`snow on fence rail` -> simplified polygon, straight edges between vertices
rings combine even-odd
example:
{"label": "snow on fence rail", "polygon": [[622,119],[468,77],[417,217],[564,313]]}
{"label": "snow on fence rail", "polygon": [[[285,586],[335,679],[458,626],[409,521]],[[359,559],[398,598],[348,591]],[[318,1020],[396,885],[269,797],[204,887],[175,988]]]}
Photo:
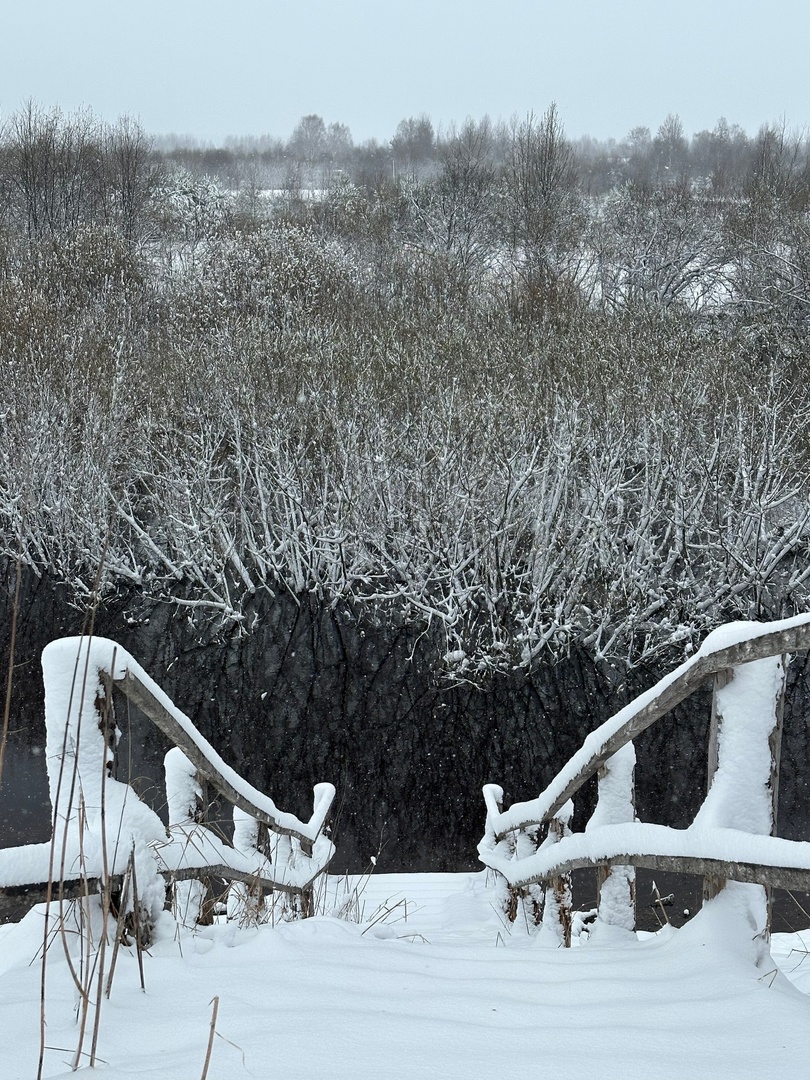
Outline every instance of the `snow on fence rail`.
{"label": "snow on fence rail", "polygon": [[[570,911],[543,912],[543,900],[565,894],[572,870],[596,866],[600,891],[597,925],[619,925],[631,930],[634,923],[634,867],[702,875],[706,900],[716,894],[728,880],[791,889],[810,889],[810,843],[784,840],[775,835],[786,654],[810,649],[810,614],[790,619],[765,624],[731,623],[709,635],[698,652],[590,734],[573,757],[536,799],[502,809],[503,790],[496,785],[485,785],[486,831],[478,849],[481,862],[505,877],[508,887],[507,911],[513,919],[520,906],[570,945]],[[709,751],[709,791],[691,826],[683,831],[635,821],[633,739],[712,677],[715,681]],[[573,815],[573,797],[589,778],[599,773],[598,805],[584,833],[572,834],[559,826]]]}
{"label": "snow on fence rail", "polygon": [[[130,902],[143,929],[151,926],[164,905],[166,881],[172,886],[174,914],[189,924],[200,918],[205,894],[204,879],[215,878],[241,883],[241,903],[234,909],[237,914],[262,907],[265,892],[277,890],[293,896],[292,907],[299,914],[308,914],[313,881],[324,872],[335,851],[323,828],[336,791],[330,783],[315,785],[313,813],[307,822],[279,810],[270,798],[253,787],[227,765],[189,720],[125,650],[107,638],[64,638],[47,645],[42,656],[45,697],[47,771],[53,815],[53,836],[47,843],[0,850],[0,896],[30,905],[50,897],[64,900],[101,889],[115,894],[132,881]],[[113,707],[113,689],[118,689],[176,744],[165,758],[169,827],[128,787],[111,776],[119,734]],[[205,826],[204,784],[208,783],[234,806],[234,843],[233,847]]]}

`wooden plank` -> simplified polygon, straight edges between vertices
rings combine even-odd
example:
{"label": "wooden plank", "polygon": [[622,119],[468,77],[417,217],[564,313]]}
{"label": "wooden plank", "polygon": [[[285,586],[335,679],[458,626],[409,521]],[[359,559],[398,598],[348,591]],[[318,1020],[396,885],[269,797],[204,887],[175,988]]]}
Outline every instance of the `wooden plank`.
{"label": "wooden plank", "polygon": [[607,865],[627,864],[656,871],[723,878],[730,880],[764,885],[782,889],[810,891],[810,869],[762,865],[745,862],[734,862],[717,859],[687,856],[622,853],[597,861],[584,857],[570,859],[548,868],[544,877],[530,875],[512,879],[512,884],[521,887],[538,882],[575,870]]}
{"label": "wooden plank", "polygon": [[[711,789],[719,762],[719,735],[722,719],[719,708],[718,699],[718,693],[732,681],[734,672],[732,667],[716,672],[714,676],[709,736],[707,755],[707,794]],[[717,895],[725,885],[725,879],[708,876],[703,879],[702,895],[704,903]]]}
{"label": "wooden plank", "polygon": [[[0,898],[30,900],[31,906],[49,901],[70,900],[82,899],[85,895],[97,895],[100,891],[101,879],[96,877],[65,880],[64,882],[24,884],[0,888]],[[115,875],[109,879],[109,885],[113,891],[120,889],[123,881],[123,875]]]}
{"label": "wooden plank", "polygon": [[[18,921],[32,908],[41,903],[79,900],[88,895],[92,896],[99,895],[101,886],[101,879],[97,877],[66,880],[50,884],[46,882],[0,887],[0,923],[11,921]],[[115,875],[108,880],[113,891],[122,889],[123,875]]]}
{"label": "wooden plank", "polygon": [[310,889],[315,879],[325,871],[320,869],[305,883],[301,886],[293,886],[254,874],[234,869],[224,864],[217,864],[199,868],[195,867],[188,867],[175,870],[163,870],[159,871],[167,882],[190,880],[202,880],[208,877],[219,878],[226,881],[238,881],[250,885],[257,885],[269,891],[276,891],[294,894],[303,894]]}
{"label": "wooden plank", "polygon": [[[787,669],[788,657],[784,653],[781,658],[782,662],[782,678],[776,710],[776,722],[769,737],[769,743],[771,766],[770,780],[771,800],[771,835],[776,837],[778,822],[778,802],[782,739],[784,723],[784,709],[787,681]],[[773,887],[769,885],[766,889],[767,913],[767,931],[770,936],[773,919]]]}
{"label": "wooden plank", "polygon": [[769,744],[771,759],[770,785],[772,810],[772,822],[771,835],[777,835],[779,782],[781,758],[781,747],[784,723],[784,708],[787,678],[787,655],[782,655],[782,681],[776,711],[776,722],[769,738]]}
{"label": "wooden plank", "polygon": [[541,811],[512,822],[509,827],[496,835],[498,841],[511,831],[548,822],[567,801],[574,797],[584,783],[594,775],[610,756],[655,723],[696,690],[710,677],[722,670],[782,653],[790,653],[810,649],[810,619],[804,623],[754,637],[688,662],[680,676],[666,685],[656,696],[605,739],[599,748],[556,794],[552,794],[558,782],[556,777],[533,803],[542,807]]}
{"label": "wooden plank", "polygon": [[[18,921],[33,907],[49,900],[53,903],[78,900],[88,895],[93,896],[100,894],[102,880],[99,876],[67,880],[51,884],[45,882],[19,885],[0,888],[0,923],[8,921]],[[272,879],[230,868],[223,863],[199,868],[195,867],[175,870],[158,870],[167,884],[180,881],[216,878],[226,881],[239,881],[251,885],[257,885],[269,892],[276,891],[294,894],[306,894],[314,881],[324,870],[318,870],[309,881],[300,887],[278,882]],[[110,885],[113,891],[121,889],[123,876],[117,875],[110,878]]]}

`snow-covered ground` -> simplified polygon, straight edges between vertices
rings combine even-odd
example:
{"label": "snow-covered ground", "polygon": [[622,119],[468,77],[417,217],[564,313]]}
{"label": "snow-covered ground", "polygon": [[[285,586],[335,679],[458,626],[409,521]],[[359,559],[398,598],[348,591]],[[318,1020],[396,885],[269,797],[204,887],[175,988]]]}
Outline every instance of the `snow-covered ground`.
{"label": "snow-covered ground", "polygon": [[[103,1001],[98,1039],[99,1075],[132,1080],[193,1080],[203,1074],[214,997],[220,1000],[208,1080],[235,1080],[240,1077],[337,1080],[559,1076],[605,1080],[636,1075],[656,1078],[807,1078],[807,1032],[810,1026],[810,935],[778,935],[772,943],[773,963],[754,940],[734,886],[681,929],[639,939],[620,932],[561,951],[518,929],[508,932],[495,908],[495,893],[482,874],[378,875],[367,881],[359,898],[361,924],[326,915],[302,922],[248,929],[222,924],[179,936],[168,915],[158,940],[144,960],[145,993],[140,988],[136,958],[130,951],[119,957],[109,1000]],[[36,1074],[40,1040],[41,962],[31,962],[42,940],[42,910],[37,908],[19,924],[0,928],[0,1013],[3,1031],[0,1073],[4,1080],[31,1080]],[[67,1076],[77,1043],[76,995],[60,943],[50,948],[45,987],[46,1046],[44,1076]],[[321,909],[333,909],[344,886],[334,878]]]}

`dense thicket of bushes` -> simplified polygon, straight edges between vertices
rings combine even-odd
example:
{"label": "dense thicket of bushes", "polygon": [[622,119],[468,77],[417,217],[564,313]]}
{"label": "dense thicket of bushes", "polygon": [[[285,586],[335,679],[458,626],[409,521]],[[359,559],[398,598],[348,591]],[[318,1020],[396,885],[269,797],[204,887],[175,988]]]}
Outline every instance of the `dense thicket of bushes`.
{"label": "dense thicket of bushes", "polygon": [[596,195],[587,190],[585,160],[566,142],[555,109],[495,137],[485,123],[469,124],[448,138],[430,173],[362,185],[341,174],[314,200],[291,184],[280,193],[232,192],[161,159],[133,124],[112,127],[31,109],[10,120],[0,139],[0,536],[3,554],[70,583],[77,603],[91,602],[126,581],[232,633],[252,630],[246,598],[263,589],[357,601],[380,616],[443,629],[447,674],[477,682],[498,671],[559,655],[573,644],[632,665],[696,638],[722,618],[782,616],[806,607],[810,588],[810,390],[806,384],[810,198],[805,147],[770,129],[760,133],[733,194],[650,173]]}

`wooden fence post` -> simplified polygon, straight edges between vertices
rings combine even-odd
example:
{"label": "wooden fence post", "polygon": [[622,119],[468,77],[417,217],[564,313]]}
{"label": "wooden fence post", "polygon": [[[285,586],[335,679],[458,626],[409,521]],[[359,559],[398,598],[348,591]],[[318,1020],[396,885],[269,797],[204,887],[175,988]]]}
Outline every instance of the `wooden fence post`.
{"label": "wooden fence post", "polygon": [[[695,820],[715,827],[742,828],[754,834],[776,835],[780,756],[786,677],[786,655],[777,655],[748,662],[718,674],[715,680],[709,748],[709,790],[704,803]],[[704,903],[715,896],[726,886],[726,877],[704,877]],[[743,801],[739,796],[740,782],[734,771],[740,767],[738,762],[744,762],[751,775],[749,796]],[[768,913],[764,932],[770,933],[770,889],[766,891]]]}
{"label": "wooden fence post", "polygon": [[[179,747],[172,747],[164,757],[164,765],[169,823],[170,827],[182,825],[203,825],[207,815],[207,804],[204,779]],[[189,928],[213,921],[212,904],[206,902],[210,890],[206,882],[199,880],[174,881],[171,887],[171,907],[172,913],[180,925]]]}
{"label": "wooden fence post", "polygon": [[[781,756],[781,746],[784,722],[784,708],[787,678],[787,655],[781,655],[782,674],[781,687],[777,701],[775,723],[769,737],[769,743],[771,762],[770,784],[771,798],[771,835],[776,836],[778,824],[778,803]],[[768,885],[766,889],[767,907],[767,934],[770,938],[772,924],[773,906],[772,886]]]}
{"label": "wooden fence post", "polygon": [[[571,945],[572,911],[573,905],[570,873],[564,873],[549,879],[546,885],[542,921],[543,930],[551,933],[566,949]],[[542,846],[558,843],[563,837],[571,835],[570,821],[573,816],[573,802],[569,800],[555,815],[549,822],[547,838]]]}
{"label": "wooden fence post", "polygon": [[[713,687],[708,747],[707,752],[707,794],[710,790],[718,767],[719,757],[719,732],[722,720],[718,702],[718,693],[729,684],[733,677],[733,669],[727,668],[715,673],[713,680]],[[713,876],[703,876],[703,902],[705,903],[719,893],[726,884],[726,879]]]}
{"label": "wooden fence post", "polygon": [[[312,882],[300,893],[300,918],[309,918],[315,914],[315,901],[314,886]],[[300,844],[301,853],[307,858],[312,858],[313,847],[312,843],[308,841],[302,841]]]}
{"label": "wooden fence post", "polygon": [[[484,786],[483,791],[487,812],[484,837],[481,843],[490,850],[498,852],[511,861],[517,861],[535,854],[541,845],[540,841],[541,825],[536,825],[508,832],[499,841],[496,837],[496,828],[494,823],[502,810],[503,800],[503,790],[499,785],[489,784]],[[530,933],[541,925],[544,906],[545,890],[541,884],[533,883],[522,886],[514,886],[497,871],[493,871],[500,885],[500,905],[509,923],[524,926]]]}
{"label": "wooden fence post", "polygon": [[[597,805],[585,831],[604,826],[633,822],[635,818],[635,791],[634,776],[636,757],[634,746],[631,741],[608,759],[598,772],[598,796]],[[598,912],[594,932],[598,934],[598,927],[608,925],[632,932],[635,928],[635,867],[629,865],[597,866]]]}
{"label": "wooden fence post", "polygon": [[[227,899],[227,918],[237,921],[240,925],[253,926],[267,921],[268,908],[263,887],[259,882],[248,883],[241,881],[233,881],[229,887]],[[255,859],[257,863],[268,857],[270,846],[267,826],[234,805],[232,812],[233,820],[233,845],[236,850]]]}

